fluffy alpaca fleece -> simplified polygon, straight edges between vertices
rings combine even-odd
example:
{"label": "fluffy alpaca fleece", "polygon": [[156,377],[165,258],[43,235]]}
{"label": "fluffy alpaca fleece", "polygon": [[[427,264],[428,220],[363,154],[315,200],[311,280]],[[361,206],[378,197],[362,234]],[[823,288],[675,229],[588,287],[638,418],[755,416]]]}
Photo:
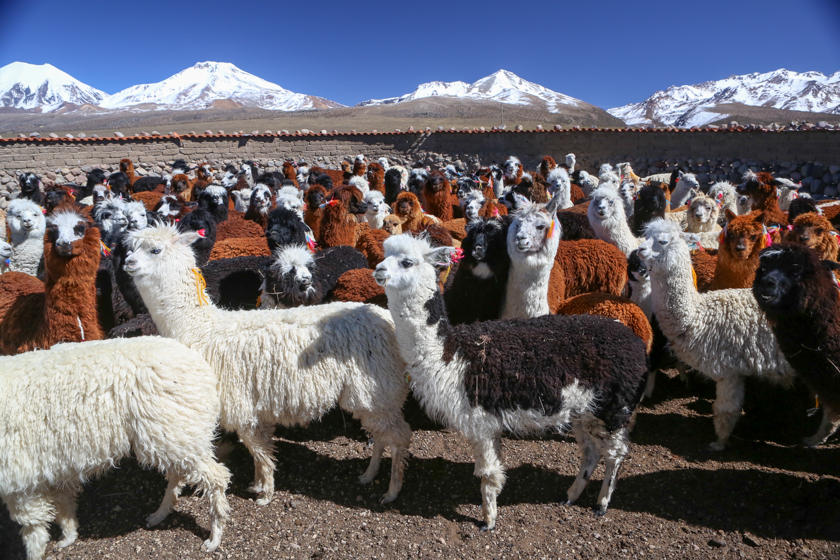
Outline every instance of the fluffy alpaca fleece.
{"label": "fluffy alpaca fleece", "polygon": [[590,196],[593,191],[598,187],[599,181],[597,177],[593,176],[584,170],[580,170],[571,174],[572,176],[573,183],[579,186],[585,196]]}
{"label": "fluffy alpaca fleece", "polygon": [[423,204],[423,208],[425,212],[434,216],[442,221],[447,221],[453,219],[453,201],[451,195],[451,185],[445,174],[439,171],[433,171],[424,185],[422,193]]}
{"label": "fluffy alpaca fleece", "polygon": [[821,214],[821,212],[816,203],[813,199],[801,197],[791,202],[788,212],[788,225],[792,225],[795,220],[799,215],[810,212]]}
{"label": "fluffy alpaca fleece", "polygon": [[307,226],[299,217],[295,212],[282,208],[277,208],[269,214],[268,225],[265,232],[265,237],[268,247],[271,252],[275,251],[280,247],[291,244],[306,244],[311,233]]}
{"label": "fluffy alpaca fleece", "polygon": [[818,432],[804,441],[805,445],[817,445],[824,442],[840,425],[840,347],[840,300],[832,271],[837,269],[836,262],[829,266],[820,262],[819,255],[812,250],[802,246],[782,244],[767,249],[761,253],[760,263],[752,290],[759,307],[766,315],[782,350],[795,371],[818,396],[823,408],[823,420]]}
{"label": "fluffy alpaca fleece", "polygon": [[[579,475],[567,494],[569,504],[577,500],[602,456],[607,466],[595,513],[605,514],[615,485],[617,470],[628,450],[627,427],[642,393],[646,372],[644,345],[624,326],[603,318],[551,316],[525,320],[493,321],[452,326],[448,323],[443,299],[437,288],[437,268],[449,265],[451,246],[432,249],[426,241],[403,235],[386,240],[386,259],[376,268],[375,279],[385,288],[400,348],[408,367],[412,388],[427,413],[462,433],[472,445],[476,461],[474,474],[481,478],[483,529],[493,530],[497,516],[496,499],[506,480],[500,457],[499,438],[504,431],[520,434],[572,427],[584,455]],[[584,347],[591,360],[584,368],[579,366],[579,354]]]}
{"label": "fluffy alpaca fleece", "polygon": [[236,256],[236,257],[213,260],[200,268],[204,278],[208,295],[214,304],[223,309],[257,309],[261,287],[264,279],[272,262],[272,258],[268,256]]}
{"label": "fluffy alpaca fleece", "polygon": [[232,238],[263,238],[265,230],[258,223],[244,218],[244,214],[233,210],[229,211],[227,219],[217,223],[216,238],[217,236],[217,243]]}
{"label": "fluffy alpaca fleece", "polygon": [[391,210],[389,206],[385,201],[384,194],[377,190],[371,190],[364,196],[364,202],[366,206],[366,211],[364,215],[365,219],[372,229],[381,229],[384,222],[384,218],[390,214]]}
{"label": "fluffy alpaca fleece", "polygon": [[23,198],[11,200],[7,210],[7,225],[10,233],[9,241],[12,246],[12,253],[8,267],[12,270],[36,276],[41,266],[44,246],[44,234],[46,227],[46,221],[41,207],[31,200]]}
{"label": "fluffy alpaca fleece", "polygon": [[237,190],[231,190],[230,195],[233,205],[233,209],[238,212],[243,213],[247,212],[250,202],[250,198],[253,191],[251,188],[244,188]]}
{"label": "fluffy alpaca fleece", "polygon": [[347,271],[338,278],[336,285],[333,291],[333,299],[337,301],[346,302],[355,302],[376,305],[383,308],[387,308],[387,299],[383,288],[374,281],[371,270],[367,269],[353,269]]}
{"label": "fluffy alpaca fleece", "polygon": [[[536,171],[542,178],[547,180],[549,175],[551,171],[557,168],[557,164],[555,159],[551,155],[546,155],[541,158]],[[568,176],[568,170],[566,170],[567,174]]]}
{"label": "fluffy alpaca fleece", "polygon": [[[743,204],[739,204],[739,198],[745,198],[739,196],[734,186],[728,182],[724,181],[715,183],[708,189],[708,196],[717,202],[720,208],[719,218],[723,217],[724,213],[727,209],[737,215],[744,213],[743,210],[746,205],[745,200]],[[750,209],[746,208],[747,212]]]}
{"label": "fluffy alpaca fleece", "polygon": [[755,272],[758,265],[759,252],[766,246],[765,230],[761,221],[761,213],[756,211],[743,216],[735,216],[726,210],[728,223],[721,235],[714,278],[710,289],[715,290],[734,288],[748,288],[752,286]]}
{"label": "fluffy alpaca fleece", "polygon": [[601,186],[592,193],[592,199],[589,204],[587,215],[591,227],[598,238],[616,246],[627,256],[634,250],[638,248],[640,241],[633,234],[627,222],[623,202],[617,191],[609,186]]}
{"label": "fluffy alpaca fleece", "polygon": [[384,240],[388,238],[391,234],[387,231],[383,229],[369,229],[360,234],[355,247],[360,252],[364,255],[367,260],[369,268],[373,269],[380,262],[384,259]]}
{"label": "fluffy alpaca fleece", "polygon": [[269,256],[271,253],[269,246],[265,237],[236,237],[220,240],[215,243],[212,248],[209,255],[209,261],[246,256]]}
{"label": "fluffy alpaca fleece", "polygon": [[369,189],[373,191],[378,191],[384,195],[386,194],[385,183],[385,176],[386,170],[381,163],[373,162],[368,165],[367,180],[369,185]]}
{"label": "fluffy alpaca fleece", "polygon": [[391,214],[384,219],[382,229],[389,233],[391,235],[397,235],[403,233],[402,228],[402,220],[396,214]]}
{"label": "fluffy alpaca fleece", "polygon": [[437,219],[424,213],[417,196],[410,192],[403,192],[398,195],[393,207],[394,215],[401,219],[401,225],[403,233],[419,233],[427,226],[437,222]]}
{"label": "fluffy alpaca fleece", "polygon": [[315,184],[311,186],[306,192],[304,196],[305,203],[304,220],[305,224],[309,227],[311,231],[318,235],[321,230],[321,222],[323,218],[324,210],[322,206],[327,200],[327,191],[323,186]]}
{"label": "fluffy alpaca fleece", "polygon": [[174,175],[173,175],[169,183],[168,194],[174,194],[182,197],[186,201],[192,201],[193,186],[193,182],[185,173],[179,173]]}
{"label": "fluffy alpaca fleece", "polygon": [[332,199],[325,207],[319,236],[317,238],[318,245],[322,247],[334,247],[342,245],[355,246],[358,237],[357,232],[358,221],[354,215],[348,211],[347,207],[336,199]]}
{"label": "fluffy alpaca fleece", "polygon": [[284,177],[288,180],[292,181],[296,188],[300,188],[300,186],[297,177],[297,170],[294,161],[284,161],[282,165],[282,172]]}
{"label": "fluffy alpaca fleece", "polygon": [[213,442],[219,409],[215,375],[205,360],[197,353],[172,340],[153,336],[132,339],[56,345],[52,348],[0,359],[0,445],[6,451],[0,455],[0,492],[12,519],[23,526],[21,532],[29,559],[42,558],[49,541],[49,522],[56,520],[64,535],[57,547],[71,546],[77,537],[76,498],[84,481],[107,471],[120,460],[133,455],[141,465],[163,471],[169,483],[159,508],[147,518],[148,526],[157,525],[169,515],[184,484],[194,485],[209,498],[211,515],[210,537],[201,548],[209,553],[217,548],[230,510],[225,494],[231,473],[214,458]]}
{"label": "fluffy alpaca fleece", "polygon": [[10,260],[13,254],[13,250],[11,244],[7,243],[6,241],[0,240],[0,274],[4,273],[9,271],[10,265]]}
{"label": "fluffy alpaca fleece", "polygon": [[786,242],[802,245],[814,250],[819,255],[820,259],[834,261],[838,261],[838,249],[840,245],[840,236],[833,228],[831,223],[825,217],[815,213],[806,213],[798,216],[794,219],[791,229],[784,238]]}
{"label": "fluffy alpaca fleece", "polygon": [[277,191],[276,198],[276,205],[294,211],[303,219],[303,208],[304,206],[303,193],[294,186],[284,186]]}
{"label": "fluffy alpaca fleece", "polygon": [[228,219],[229,201],[228,191],[224,187],[216,185],[211,185],[201,192],[198,198],[198,206],[207,210],[212,214],[218,224]]}
{"label": "fluffy alpaca fleece", "polygon": [[360,481],[368,484],[376,475],[384,447],[391,447],[391,482],[383,501],[393,501],[399,493],[411,430],[400,412],[408,390],[404,375],[405,365],[399,355],[392,322],[386,312],[370,305],[339,303],[282,310],[224,311],[209,303],[194,271],[195,263],[189,245],[197,237],[192,233],[178,234],[174,227],[160,226],[132,234],[136,249],[126,259],[126,269],[131,273],[160,333],[176,339],[204,355],[217,375],[221,401],[220,423],[224,429],[235,431],[254,457],[256,478],[252,489],[259,495],[258,504],[268,504],[274,492],[273,432],[275,423],[290,426],[317,420],[336,405],[354,415],[375,440],[371,462]]}
{"label": "fluffy alpaca fleece", "polygon": [[455,325],[477,321],[493,320],[500,318],[508,280],[510,261],[507,250],[507,232],[510,220],[506,218],[495,218],[471,223],[462,244],[463,259],[459,263],[451,284],[444,294],[450,322]]}
{"label": "fluffy alpaca fleece", "polygon": [[570,298],[564,301],[557,310],[557,314],[564,315],[587,315],[600,316],[618,321],[626,326],[636,334],[644,343],[646,352],[650,352],[653,341],[653,333],[650,323],[643,310],[635,303],[629,299],[616,295],[593,292],[581,294]]}
{"label": "fluffy alpaca fleece", "polygon": [[[598,292],[617,296],[622,294],[627,280],[626,267],[627,261],[624,255],[617,247],[598,239],[581,239],[574,241],[559,240],[555,261],[555,268],[559,267],[562,273],[553,272],[562,282],[562,287],[554,288],[559,298],[567,298],[590,292]],[[556,303],[549,303],[554,313]],[[558,226],[563,234],[562,227]]]}
{"label": "fluffy alpaca fleece", "polygon": [[692,191],[700,192],[700,185],[693,173],[684,173],[681,169],[678,173],[678,181],[675,188],[672,190],[670,198],[670,209],[677,209],[688,203],[690,199]]}
{"label": "fluffy alpaca fleece", "polygon": [[782,353],[769,325],[749,289],[730,289],[701,294],[694,288],[689,250],[676,225],[665,220],[656,220],[648,228],[645,241],[640,248],[638,255],[647,262],[650,273],[654,314],[676,357],[716,383],[716,398],[713,406],[714,424],[717,441],[712,444],[713,449],[723,450],[740,415],[744,394],[744,376],[754,376],[784,385],[791,383],[793,371]]}
{"label": "fluffy alpaca fleece", "polygon": [[329,248],[313,255],[306,245],[291,245],[278,250],[261,287],[260,308],[267,309],[296,307],[302,305],[316,305],[329,301],[338,279],[345,271],[353,269],[366,269],[368,264],[366,257],[353,248],[344,246]]}
{"label": "fluffy alpaca fleece", "polygon": [[775,180],[777,188],[778,202],[779,208],[783,211],[788,211],[792,201],[795,200],[801,196],[803,197],[810,198],[810,194],[806,193],[801,194],[798,192],[801,187],[801,183],[795,183],[789,179],[783,178],[776,178]]}
{"label": "fluffy alpaca fleece", "polygon": [[[396,168],[396,166],[388,169],[384,175],[384,185],[386,201],[389,204],[393,204],[396,200],[397,195],[405,189],[407,184],[407,171],[403,168]],[[401,170],[406,172],[405,179],[402,174]]]}
{"label": "fluffy alpaca fleece", "polygon": [[40,297],[22,298],[9,307],[0,326],[0,351],[4,354],[15,354],[38,348],[45,349],[59,342],[73,342],[103,339],[104,335],[98,320],[95,282],[100,260],[100,244],[99,229],[88,227],[85,219],[73,212],[61,212],[50,216],[44,243],[44,256],[46,276],[44,295]]}
{"label": "fluffy alpaca fleece", "polygon": [[[30,275],[19,272],[10,271],[0,275],[0,326],[2,326],[5,316],[10,308],[16,305],[26,305],[35,315],[42,306],[45,287],[42,281]],[[24,300],[31,300],[24,304]]]}

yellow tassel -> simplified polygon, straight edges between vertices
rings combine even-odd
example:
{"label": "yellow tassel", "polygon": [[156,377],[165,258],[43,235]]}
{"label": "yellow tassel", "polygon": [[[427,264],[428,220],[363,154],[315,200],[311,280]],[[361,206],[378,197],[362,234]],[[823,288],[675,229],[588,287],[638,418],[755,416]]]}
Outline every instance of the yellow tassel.
{"label": "yellow tassel", "polygon": [[695,270],[693,266],[691,269],[693,281],[693,283],[696,290],[698,287],[697,275]]}
{"label": "yellow tassel", "polygon": [[204,306],[210,304],[205,291],[206,289],[206,282],[200,269],[198,268],[191,268],[195,278],[198,306]]}

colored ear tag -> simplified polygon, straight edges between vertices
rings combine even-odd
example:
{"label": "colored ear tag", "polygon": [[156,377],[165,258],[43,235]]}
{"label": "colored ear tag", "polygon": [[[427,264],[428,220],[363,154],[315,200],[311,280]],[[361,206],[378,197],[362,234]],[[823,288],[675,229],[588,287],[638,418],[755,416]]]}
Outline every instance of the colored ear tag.
{"label": "colored ear tag", "polygon": [[453,263],[457,263],[461,261],[464,257],[464,252],[462,248],[456,248],[454,252],[451,254],[450,258]]}
{"label": "colored ear tag", "polygon": [[202,238],[206,238],[206,231],[205,227],[200,229],[195,232]]}
{"label": "colored ear tag", "polygon": [[551,239],[554,233],[556,221],[556,219],[553,219],[548,233],[546,239]]}
{"label": "colored ear tag", "polygon": [[100,247],[102,256],[108,257],[112,254],[110,248],[101,241],[100,242]]}
{"label": "colored ear tag", "polygon": [[317,247],[317,243],[315,239],[310,233],[306,233],[306,244],[309,250],[313,253],[316,251]]}

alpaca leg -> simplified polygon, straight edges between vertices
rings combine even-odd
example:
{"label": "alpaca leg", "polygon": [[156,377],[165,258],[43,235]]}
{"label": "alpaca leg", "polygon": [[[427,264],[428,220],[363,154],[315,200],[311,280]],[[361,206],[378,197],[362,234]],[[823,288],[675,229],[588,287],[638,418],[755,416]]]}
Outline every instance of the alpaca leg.
{"label": "alpaca leg", "polygon": [[200,471],[198,486],[210,500],[210,509],[211,525],[209,539],[205,540],[201,549],[206,552],[212,552],[217,549],[221,541],[224,528],[230,513],[230,506],[225,494],[231,477],[229,470],[222,464],[209,457]]}
{"label": "alpaca leg", "polygon": [[599,453],[597,452],[596,443],[588,432],[580,426],[575,426],[574,433],[578,446],[582,453],[582,457],[580,466],[580,470],[574,482],[567,492],[567,498],[566,505],[571,505],[578,499],[588,483],[590,478],[600,459]]}
{"label": "alpaca leg", "polygon": [[182,477],[170,469],[166,475],[168,483],[161,503],[156,511],[147,517],[147,527],[154,527],[163,521],[171,512],[179,497],[184,484]]}
{"label": "alpaca leg", "polygon": [[395,500],[401,490],[403,484],[405,467],[407,462],[411,436],[411,430],[408,424],[400,414],[394,421],[397,427],[388,434],[388,443],[391,455],[391,471],[388,492],[381,498],[381,504],[389,503]]}
{"label": "alpaca leg", "polygon": [[374,444],[371,459],[368,467],[364,473],[359,478],[359,482],[362,484],[370,484],[378,473],[382,456],[385,446],[385,445],[381,437],[374,436]]}
{"label": "alpaca leg", "polygon": [[616,484],[618,472],[621,465],[629,450],[626,431],[623,428],[609,434],[606,439],[602,441],[602,453],[605,459],[605,468],[604,477],[595,510],[597,516],[602,516],[606,513],[610,500]]}
{"label": "alpaca leg", "polygon": [[49,540],[49,525],[55,517],[55,509],[47,496],[42,493],[36,493],[24,496],[20,495],[6,496],[5,499],[11,519],[21,525],[21,536],[25,546],[28,560],[38,560],[42,558]]}
{"label": "alpaca leg", "polygon": [[77,540],[78,532],[78,521],[76,515],[78,488],[72,488],[54,494],[54,500],[56,507],[56,521],[62,531],[62,539],[55,545],[59,548],[64,548],[70,546]]}
{"label": "alpaca leg", "polygon": [[482,511],[484,523],[480,530],[489,531],[495,529],[497,514],[497,497],[504,485],[505,479],[504,469],[496,453],[497,443],[493,440],[480,440],[473,443],[474,452],[476,460],[474,474],[481,478]]}
{"label": "alpaca leg", "polygon": [[741,414],[744,395],[744,382],[742,377],[738,376],[722,378],[716,384],[716,397],[713,405],[714,425],[717,441],[710,444],[711,449],[717,451],[723,450],[726,446],[729,438]]}
{"label": "alpaca leg", "polygon": [[255,472],[254,482],[248,490],[257,494],[256,505],[266,505],[272,500],[274,489],[274,445],[271,439],[271,434],[264,427],[258,427],[250,432],[240,434],[241,440],[254,458]]}
{"label": "alpaca leg", "polygon": [[651,370],[653,371],[649,371],[643,396],[644,399],[650,399],[652,396],[654,391],[656,378],[656,370]]}
{"label": "alpaca leg", "polygon": [[823,403],[823,413],[821,423],[818,429],[812,436],[804,438],[802,444],[808,447],[814,447],[823,444],[840,426],[840,415],[838,415],[828,406]]}

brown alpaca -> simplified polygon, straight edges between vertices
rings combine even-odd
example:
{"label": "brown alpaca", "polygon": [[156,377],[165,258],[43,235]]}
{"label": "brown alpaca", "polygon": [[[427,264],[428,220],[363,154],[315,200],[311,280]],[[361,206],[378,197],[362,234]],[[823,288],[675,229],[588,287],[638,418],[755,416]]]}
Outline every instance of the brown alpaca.
{"label": "brown alpaca", "polygon": [[227,219],[217,224],[216,241],[218,242],[226,239],[235,238],[262,238],[265,232],[263,227],[253,221],[245,219],[243,213],[233,210],[229,210]]}
{"label": "brown alpaca", "polygon": [[134,165],[131,159],[127,158],[120,159],[119,167],[120,171],[126,174],[129,180],[129,185],[132,186],[139,178],[135,173]]}
{"label": "brown alpaca", "polygon": [[329,176],[334,186],[335,185],[340,185],[345,182],[344,173],[342,170],[335,170],[314,166],[310,168],[310,183],[319,175],[325,175]]}
{"label": "brown alpaca", "polygon": [[320,232],[317,239],[320,248],[328,248],[343,245],[347,245],[353,247],[356,245],[358,223],[354,215],[349,212],[346,206],[335,198],[325,205]]}
{"label": "brown alpaca", "polygon": [[383,288],[374,281],[373,275],[371,269],[354,269],[347,271],[340,276],[333,291],[333,297],[336,301],[368,303],[378,305],[387,309],[387,297]]}
{"label": "brown alpaca", "polygon": [[759,259],[759,252],[766,247],[764,226],[762,222],[762,212],[754,211],[747,215],[737,216],[727,208],[726,213],[728,224],[721,233],[721,238],[714,278],[709,289],[714,290],[734,288],[748,288],[752,286]]}
{"label": "brown alpaca", "polygon": [[402,230],[403,233],[419,233],[428,225],[437,221],[430,216],[424,214],[418,198],[412,192],[403,192],[398,195],[392,208],[395,215],[401,220]]}
{"label": "brown alpaca", "polygon": [[210,253],[209,260],[214,260],[244,256],[270,256],[271,253],[268,246],[266,238],[262,237],[228,238],[215,243]]}
{"label": "brown alpaca", "polygon": [[145,191],[143,192],[133,193],[131,196],[132,200],[142,202],[147,211],[153,211],[165,195],[161,193],[152,191]]}
{"label": "brown alpaca", "polygon": [[[766,172],[760,172],[756,174],[748,175],[742,190],[752,198],[752,210],[757,210],[763,213],[762,222],[768,226],[786,226],[787,218],[785,214],[779,207],[778,203],[777,184],[773,176]],[[781,232],[772,234],[773,242],[779,242],[781,238]]]}
{"label": "brown alpaca", "polygon": [[297,178],[297,170],[295,165],[293,161],[286,160],[282,165],[282,172],[286,179],[292,181],[296,187],[300,188]]}
{"label": "brown alpaca", "polygon": [[540,180],[535,180],[529,175],[522,175],[518,183],[513,187],[513,191],[522,195],[534,202],[539,203],[547,203],[550,199],[545,182]]}
{"label": "brown alpaca", "polygon": [[[0,325],[2,325],[5,316],[9,309],[14,305],[16,301],[23,299],[38,299],[43,300],[44,288],[44,283],[37,278],[28,274],[16,271],[10,271],[0,275]],[[26,303],[25,306],[32,307],[32,304]]]}
{"label": "brown alpaca", "polygon": [[375,190],[385,194],[385,186],[384,182],[385,174],[385,169],[377,162],[373,162],[368,165],[367,179],[371,190]]}
{"label": "brown alpaca", "polygon": [[387,232],[391,235],[398,235],[402,233],[402,223],[401,219],[397,216],[393,214],[390,214],[384,218],[383,223],[382,229]]}
{"label": "brown alpaca", "polygon": [[581,239],[574,241],[560,241],[554,263],[562,269],[564,284],[560,298],[564,299],[590,292],[600,292],[617,296],[622,294],[627,281],[627,261],[623,253],[612,244],[596,239]]}
{"label": "brown alpaca", "polygon": [[571,298],[564,301],[558,310],[556,314],[569,315],[578,315],[585,314],[605,317],[617,320],[629,328],[644,342],[647,352],[651,350],[653,339],[653,332],[650,324],[646,316],[640,307],[627,298],[618,295],[599,293],[585,293]]}
{"label": "brown alpaca", "polygon": [[453,202],[451,194],[451,185],[449,181],[443,173],[439,171],[434,171],[430,173],[429,179],[424,186],[422,191],[423,201],[423,208],[425,212],[432,215],[445,222],[453,219]]}
{"label": "brown alpaca", "polygon": [[466,218],[455,218],[448,221],[442,222],[442,226],[449,232],[453,239],[461,241],[466,237]]}
{"label": "brown alpaca", "polygon": [[188,201],[193,200],[192,196],[194,188],[193,182],[186,174],[177,174],[172,177],[168,194],[174,194],[180,196],[183,200]]}
{"label": "brown alpaca", "polygon": [[359,176],[363,177],[366,176],[368,169],[368,165],[364,160],[356,159],[353,164],[352,171],[352,176]]}
{"label": "brown alpaca", "polygon": [[324,210],[322,206],[327,200],[327,191],[323,186],[316,184],[310,187],[306,192],[304,196],[305,204],[304,221],[316,237],[317,242],[317,238],[320,234],[321,228],[321,222],[323,218]]}
{"label": "brown alpaca", "polygon": [[364,196],[361,190],[356,187],[348,185],[342,185],[332,190],[330,199],[339,200],[348,212],[352,214],[360,213],[363,214],[365,209],[364,200]]}
{"label": "brown alpaca", "polygon": [[367,258],[369,268],[374,269],[378,264],[384,260],[384,241],[391,235],[383,229],[368,229],[359,236],[355,248],[363,254]]}
{"label": "brown alpaca", "polygon": [[83,237],[73,242],[66,254],[61,254],[55,245],[56,231],[51,225],[45,234],[44,257],[46,276],[43,295],[21,298],[10,306],[0,327],[0,353],[11,355],[39,348],[46,349],[60,342],[77,342],[101,339],[105,336],[98,322],[95,282],[100,260],[100,234],[97,228],[87,226],[87,221],[78,215],[77,227],[87,227]]}
{"label": "brown alpaca", "polygon": [[696,280],[696,287],[700,293],[709,291],[714,280],[717,263],[717,251],[703,249],[691,251],[691,258]]}
{"label": "brown alpaca", "polygon": [[580,201],[585,200],[586,196],[584,192],[580,186],[574,183],[570,183],[570,196],[573,204],[577,204]]}
{"label": "brown alpaca", "polygon": [[792,228],[785,237],[785,241],[802,245],[814,250],[822,260],[838,261],[838,249],[840,249],[840,236],[834,230],[830,221],[824,216],[811,212],[796,216]]}
{"label": "brown alpaca", "polygon": [[544,179],[548,177],[549,172],[557,167],[557,164],[553,157],[549,155],[545,155],[547,156],[543,156],[540,162],[537,167],[537,173]]}
{"label": "brown alpaca", "polygon": [[507,207],[491,197],[487,199],[479,212],[479,216],[484,219],[496,218],[496,217],[508,215]]}
{"label": "brown alpaca", "polygon": [[190,200],[197,200],[199,193],[212,184],[213,181],[212,170],[208,162],[203,162],[196,170],[196,177],[193,181],[192,192],[190,196]]}

